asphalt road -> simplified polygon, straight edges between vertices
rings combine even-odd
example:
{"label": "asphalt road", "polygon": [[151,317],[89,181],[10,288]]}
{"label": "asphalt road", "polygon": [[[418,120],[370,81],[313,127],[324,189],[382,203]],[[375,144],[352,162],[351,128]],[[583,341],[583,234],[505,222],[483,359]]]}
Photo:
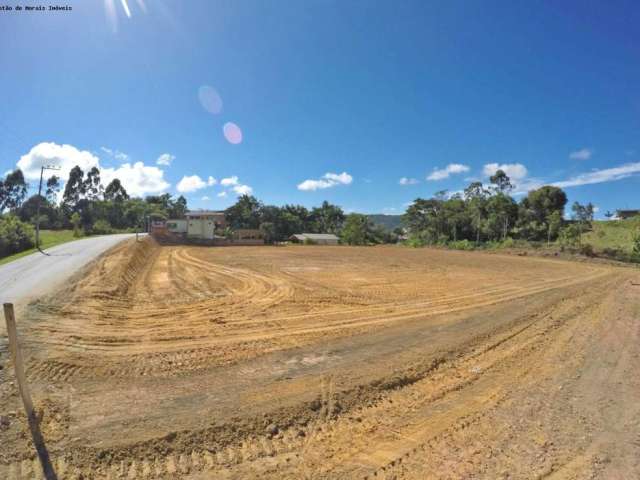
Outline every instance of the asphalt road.
{"label": "asphalt road", "polygon": [[22,304],[52,290],[66,280],[81,268],[107,250],[125,239],[135,237],[135,234],[117,234],[89,238],[73,241],[44,250],[51,255],[44,255],[38,252],[14,261],[0,267],[0,303],[9,302],[16,304]]}

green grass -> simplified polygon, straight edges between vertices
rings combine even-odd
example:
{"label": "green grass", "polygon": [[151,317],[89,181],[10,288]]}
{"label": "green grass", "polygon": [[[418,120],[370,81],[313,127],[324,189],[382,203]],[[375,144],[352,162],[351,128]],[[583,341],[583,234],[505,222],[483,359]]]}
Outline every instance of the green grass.
{"label": "green grass", "polygon": [[624,220],[600,221],[594,221],[592,231],[584,233],[582,237],[582,243],[588,243],[592,245],[596,251],[602,251],[605,249],[615,249],[630,254],[632,250],[634,236],[640,232],[640,217]]}
{"label": "green grass", "polygon": [[[40,244],[42,249],[50,248],[54,246],[72,241],[78,239],[78,237],[74,237],[73,230],[60,230],[56,231],[50,230],[40,230]],[[35,248],[33,248],[0,259],[0,265],[8,263],[17,259],[28,255],[37,251]]]}

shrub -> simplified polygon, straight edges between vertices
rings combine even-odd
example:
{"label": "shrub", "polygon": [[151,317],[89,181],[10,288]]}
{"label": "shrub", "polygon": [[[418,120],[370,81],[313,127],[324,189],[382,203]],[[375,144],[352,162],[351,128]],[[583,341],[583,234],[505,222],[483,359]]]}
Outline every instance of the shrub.
{"label": "shrub", "polygon": [[464,239],[466,240],[461,240],[457,241],[449,242],[448,247],[452,249],[459,250],[474,250],[475,248],[474,243],[469,241],[469,240]]}
{"label": "shrub", "polygon": [[632,245],[630,259],[633,262],[640,262],[640,231],[636,231],[634,234],[632,241]]}
{"label": "shrub", "polygon": [[416,236],[412,236],[405,241],[405,245],[413,248],[417,248],[422,247],[425,245],[424,241],[420,238]]}
{"label": "shrub", "polygon": [[595,253],[592,245],[587,243],[586,243],[580,246],[579,252],[583,255],[590,257],[594,257]]}
{"label": "shrub", "polygon": [[101,219],[95,222],[92,227],[92,233],[97,235],[113,233],[113,229],[108,221]]}
{"label": "shrub", "polygon": [[513,238],[509,237],[506,237],[500,244],[500,248],[511,248],[515,247],[516,243]]}
{"label": "shrub", "polygon": [[32,226],[19,220],[14,215],[8,215],[0,218],[0,257],[3,257],[26,250],[34,246],[34,231]]}
{"label": "shrub", "polygon": [[304,240],[304,244],[307,245],[315,245],[316,243],[315,241],[309,238],[305,238]]}
{"label": "shrub", "polygon": [[562,247],[576,247],[580,245],[580,241],[581,233],[578,224],[570,224],[561,230],[559,237],[559,241]]}

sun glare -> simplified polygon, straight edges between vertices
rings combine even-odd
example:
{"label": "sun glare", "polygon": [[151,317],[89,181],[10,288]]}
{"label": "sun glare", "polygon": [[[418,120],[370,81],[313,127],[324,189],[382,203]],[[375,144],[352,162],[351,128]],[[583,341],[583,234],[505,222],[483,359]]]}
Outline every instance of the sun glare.
{"label": "sun glare", "polygon": [[[104,0],[105,13],[109,24],[115,34],[118,30],[118,9],[116,5],[117,0]],[[122,10],[127,18],[132,18],[132,12],[128,0],[120,0],[120,5]],[[136,0],[139,8],[143,13],[147,13],[147,7],[144,0]]]}

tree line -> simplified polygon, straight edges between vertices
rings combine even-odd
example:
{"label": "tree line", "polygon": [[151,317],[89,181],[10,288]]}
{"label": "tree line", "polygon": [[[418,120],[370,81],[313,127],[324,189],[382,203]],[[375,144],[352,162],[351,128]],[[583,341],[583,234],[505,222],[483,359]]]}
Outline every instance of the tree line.
{"label": "tree line", "polygon": [[[403,227],[390,231],[381,225],[374,225],[366,214],[346,213],[338,206],[325,201],[320,206],[309,209],[301,205],[288,204],[283,206],[266,205],[252,195],[243,195],[225,211],[228,228],[226,235],[237,229],[259,229],[268,243],[284,241],[296,233],[332,233],[338,235],[343,243],[354,245],[389,243],[405,240],[411,245],[477,245],[488,242],[503,242],[514,239],[551,242],[559,239],[565,244],[576,244],[584,230],[589,228],[594,215],[594,205],[572,204],[573,222],[563,219],[568,197],[562,189],[552,186],[545,186],[531,191],[518,202],[511,196],[513,185],[505,172],[499,169],[490,179],[489,185],[474,181],[462,192],[451,195],[442,190],[429,199],[417,198],[407,209],[402,218]],[[100,234],[122,231],[144,230],[148,221],[184,217],[187,210],[187,200],[182,195],[175,198],[168,194],[131,198],[118,178],[103,186],[99,169],[95,167],[85,173],[78,165],[71,170],[62,190],[59,177],[53,176],[46,181],[43,193],[27,197],[28,186],[20,169],[8,173],[0,183],[0,212],[7,212],[0,217],[0,255],[6,255],[32,246],[32,226],[38,219],[42,229],[72,229],[78,234]]]}
{"label": "tree line", "polygon": [[286,241],[294,234],[305,233],[331,233],[339,236],[344,243],[358,245],[390,242],[398,238],[393,233],[389,232],[382,226],[373,225],[366,215],[352,213],[347,215],[340,207],[325,201],[320,206],[309,209],[301,205],[288,204],[281,207],[273,205],[266,205],[253,196],[245,195],[239,197],[236,203],[225,210],[225,217],[229,228],[233,230],[240,229],[260,229],[267,243]]}
{"label": "tree line", "polygon": [[119,179],[113,179],[105,187],[101,180],[99,168],[94,167],[85,173],[79,166],[75,166],[70,172],[62,190],[59,177],[53,176],[47,179],[41,194],[37,194],[27,197],[28,187],[22,171],[18,169],[9,173],[0,182],[0,256],[5,256],[33,247],[33,225],[39,220],[40,228],[54,230],[73,229],[76,235],[106,234],[118,231],[126,231],[145,230],[148,221],[157,219],[182,218],[187,210],[187,200],[182,196],[175,198],[168,194],[146,196],[145,198],[134,198],[129,195]]}
{"label": "tree line", "polygon": [[584,206],[575,201],[572,207],[574,219],[570,223],[565,220],[564,213],[567,202],[567,196],[561,188],[553,186],[544,186],[531,191],[518,202],[510,195],[513,188],[510,178],[503,170],[498,170],[490,179],[490,184],[486,186],[481,182],[472,182],[461,192],[449,196],[446,191],[437,192],[432,198],[426,199],[418,198],[408,207],[403,219],[409,238],[409,242],[415,245],[424,244],[454,244],[459,243],[476,245],[486,242],[499,242],[511,239],[520,239],[528,241],[545,241],[549,243],[559,238],[567,244],[575,243],[584,230],[589,228],[594,216],[594,206],[590,203]]}

